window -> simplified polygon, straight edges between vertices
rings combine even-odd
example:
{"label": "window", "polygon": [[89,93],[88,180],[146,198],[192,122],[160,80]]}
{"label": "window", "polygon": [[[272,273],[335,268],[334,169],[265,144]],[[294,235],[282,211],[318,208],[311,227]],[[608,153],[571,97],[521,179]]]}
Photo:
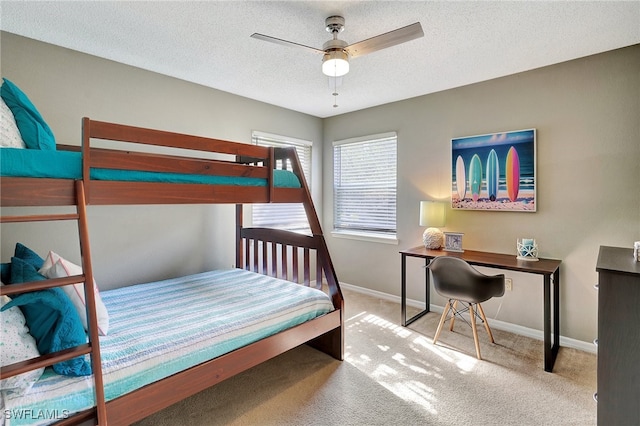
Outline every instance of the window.
{"label": "window", "polygon": [[397,148],[397,134],[394,132],[334,142],[334,232],[374,234],[387,238],[396,236]]}
{"label": "window", "polygon": [[[253,204],[252,213],[252,220],[253,226],[267,227],[291,230],[294,231],[305,231],[309,229],[309,226],[305,210],[301,203],[287,204],[289,203],[278,203],[276,204]],[[312,143],[308,141],[260,132],[254,131],[252,134],[252,142],[257,145],[271,147],[295,147],[298,156],[308,185],[311,186],[311,153]],[[276,169],[283,169],[282,160],[277,160]]]}

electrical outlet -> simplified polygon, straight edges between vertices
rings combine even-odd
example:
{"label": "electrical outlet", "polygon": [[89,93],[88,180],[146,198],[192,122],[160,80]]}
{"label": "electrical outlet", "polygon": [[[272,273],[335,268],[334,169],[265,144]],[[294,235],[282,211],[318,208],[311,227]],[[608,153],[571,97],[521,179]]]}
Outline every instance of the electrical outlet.
{"label": "electrical outlet", "polygon": [[505,278],[505,289],[508,291],[512,291],[513,289],[513,283],[512,278]]}

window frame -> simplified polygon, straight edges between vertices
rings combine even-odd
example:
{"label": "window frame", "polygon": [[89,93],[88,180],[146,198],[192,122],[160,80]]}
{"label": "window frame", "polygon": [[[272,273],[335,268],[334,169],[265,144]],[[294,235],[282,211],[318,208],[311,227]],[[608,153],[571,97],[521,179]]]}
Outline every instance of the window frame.
{"label": "window frame", "polygon": [[[335,237],[361,240],[394,244],[398,243],[397,234],[398,230],[397,223],[398,163],[397,162],[398,140],[397,131],[387,132],[340,140],[333,141],[333,228],[331,233]],[[394,227],[394,231],[385,231],[369,229],[351,229],[343,227],[337,227],[338,219],[338,211],[340,204],[338,189],[336,184],[337,174],[342,171],[337,170],[338,164],[337,154],[336,149],[341,146],[366,143],[384,142],[393,138],[395,151],[395,170],[394,201],[395,207],[393,215]]]}

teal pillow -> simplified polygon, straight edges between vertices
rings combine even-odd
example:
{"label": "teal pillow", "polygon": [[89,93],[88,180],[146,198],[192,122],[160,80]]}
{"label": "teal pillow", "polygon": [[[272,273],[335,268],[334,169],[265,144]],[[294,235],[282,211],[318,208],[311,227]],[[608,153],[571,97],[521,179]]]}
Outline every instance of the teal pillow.
{"label": "teal pillow", "polygon": [[5,284],[9,284],[10,283],[11,275],[11,264],[9,263],[3,263],[1,264],[0,265],[0,281]]}
{"label": "teal pillow", "polygon": [[20,259],[33,266],[37,270],[41,268],[44,263],[44,259],[39,256],[39,255],[29,248],[20,243],[16,243],[14,254],[14,256]]}
{"label": "teal pillow", "polygon": [[[35,338],[39,352],[43,355],[76,346],[87,342],[87,337],[80,319],[76,310],[68,296],[58,287],[44,290],[20,294],[14,298],[1,309],[3,311],[13,306],[19,306],[23,313],[31,335]],[[46,278],[39,274],[34,266],[14,256],[11,260],[11,284],[32,281],[45,280]],[[91,366],[84,356],[54,364],[53,369],[56,373],[71,376],[82,376],[91,374]]]}
{"label": "teal pillow", "polygon": [[[20,243],[16,243],[14,257],[18,258],[22,260],[33,267],[38,270],[42,267],[44,260],[37,253]],[[12,278],[11,263],[2,263],[0,266],[0,279],[5,284],[13,283]],[[18,282],[27,282],[21,276],[25,270],[20,269],[16,271]]]}
{"label": "teal pillow", "polygon": [[0,95],[12,112],[16,121],[17,126],[28,149],[55,150],[56,146],[55,136],[41,115],[25,93],[22,92],[16,85],[6,78],[3,78],[4,82],[0,88]]}
{"label": "teal pillow", "polygon": [[47,278],[38,273],[38,269],[24,260],[20,258],[16,257],[11,257],[10,279],[7,284],[12,284],[44,280]]}

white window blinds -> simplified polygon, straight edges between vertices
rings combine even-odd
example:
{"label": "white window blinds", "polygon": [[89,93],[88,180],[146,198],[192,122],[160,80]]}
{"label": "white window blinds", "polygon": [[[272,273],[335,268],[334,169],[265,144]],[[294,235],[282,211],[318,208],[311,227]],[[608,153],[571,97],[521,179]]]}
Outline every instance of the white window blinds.
{"label": "white window blinds", "polygon": [[334,231],[369,232],[396,235],[396,198],[397,176],[397,134],[389,133],[334,142]]}
{"label": "white window blinds", "polygon": [[[272,204],[254,204],[252,210],[252,220],[253,226],[260,227],[267,227],[291,230],[296,231],[304,231],[310,228],[303,205],[299,203],[290,204],[286,203],[274,203]],[[277,147],[295,147],[298,156],[308,185],[311,186],[311,153],[312,143],[308,141],[260,132],[255,131],[251,134],[253,143],[260,146]],[[282,160],[278,160],[276,164],[276,169],[282,169],[287,167],[283,167]],[[288,169],[292,170],[289,163]]]}

